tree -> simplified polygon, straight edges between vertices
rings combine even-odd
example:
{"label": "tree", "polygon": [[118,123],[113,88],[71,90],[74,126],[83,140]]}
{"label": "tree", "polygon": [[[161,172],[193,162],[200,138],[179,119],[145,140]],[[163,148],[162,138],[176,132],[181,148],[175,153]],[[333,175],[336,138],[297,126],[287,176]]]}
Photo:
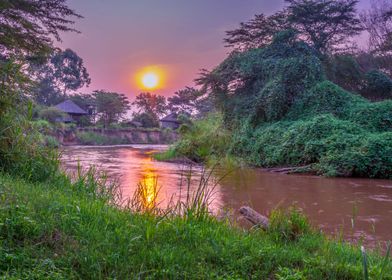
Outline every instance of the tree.
{"label": "tree", "polygon": [[366,84],[362,92],[363,95],[372,100],[379,100],[388,99],[392,98],[392,79],[391,79],[383,73],[379,71],[375,70],[366,73],[365,78],[365,82]]}
{"label": "tree", "polygon": [[64,94],[66,94],[68,90],[76,90],[86,85],[90,84],[91,80],[87,71],[84,65],[83,59],[78,56],[74,51],[70,49],[66,49],[65,51],[56,51],[55,54],[51,57],[48,71],[57,87],[61,89]]}
{"label": "tree", "polygon": [[227,37],[223,40],[225,41],[227,47],[231,47],[238,51],[244,51],[255,48],[260,48],[266,46],[271,43],[273,38],[276,33],[290,28],[289,24],[287,20],[287,14],[284,10],[268,17],[263,14],[259,14],[249,21],[240,23],[240,28],[225,32]]}
{"label": "tree", "polygon": [[142,113],[137,113],[133,115],[133,117],[132,121],[140,122],[142,125],[142,127],[148,128],[152,128],[159,127],[159,121],[152,115],[148,113],[144,112]]}
{"label": "tree", "polygon": [[75,52],[70,49],[63,50],[65,51],[58,50],[54,51],[46,64],[42,65],[33,64],[30,68],[32,73],[35,73],[37,85],[33,95],[38,103],[50,106],[62,101],[67,98],[67,94],[70,90],[74,91],[82,87],[90,84],[91,80],[87,71],[84,65],[83,59],[78,56]]}
{"label": "tree", "polygon": [[361,16],[361,20],[366,30],[369,34],[369,50],[376,53],[380,55],[385,55],[392,52],[392,4],[390,1],[380,0],[372,0],[371,9],[362,13]]}
{"label": "tree", "polygon": [[295,28],[299,31],[304,40],[312,46],[319,52],[324,54],[330,52],[338,50],[352,37],[359,34],[363,29],[360,21],[357,16],[356,7],[359,0],[285,0],[289,3],[288,10],[289,14],[288,21],[292,23]]}
{"label": "tree", "polygon": [[145,113],[149,114],[155,118],[157,121],[160,116],[162,116],[167,110],[166,103],[166,99],[164,96],[153,94],[146,92],[148,93],[140,93],[136,98],[132,105],[136,106],[139,114],[141,113]]}
{"label": "tree", "polygon": [[108,92],[101,90],[97,91],[92,92],[95,99],[96,108],[98,116],[105,126],[107,126],[115,122],[118,122],[130,108],[128,99],[125,95],[113,92]]}
{"label": "tree", "polygon": [[8,56],[14,54],[28,55],[47,54],[53,47],[53,38],[60,42],[60,32],[73,31],[77,31],[69,26],[75,22],[69,18],[80,18],[82,17],[66,5],[66,0],[0,0],[0,52],[2,56]]}
{"label": "tree", "polygon": [[284,0],[288,5],[284,10],[266,18],[263,14],[255,15],[255,18],[246,23],[241,23],[240,28],[228,32],[225,41],[230,47],[240,51],[263,47],[271,43],[275,33],[288,29],[296,29],[299,33],[300,38],[316,49],[321,54],[325,54],[339,50],[350,38],[360,33],[362,29],[359,18],[357,18],[356,11],[357,0]]}
{"label": "tree", "polygon": [[187,88],[175,92],[173,96],[168,98],[168,105],[167,105],[170,111],[175,112],[179,114],[193,114],[198,113],[200,104],[199,100],[202,96],[202,92],[191,87],[185,87]]}

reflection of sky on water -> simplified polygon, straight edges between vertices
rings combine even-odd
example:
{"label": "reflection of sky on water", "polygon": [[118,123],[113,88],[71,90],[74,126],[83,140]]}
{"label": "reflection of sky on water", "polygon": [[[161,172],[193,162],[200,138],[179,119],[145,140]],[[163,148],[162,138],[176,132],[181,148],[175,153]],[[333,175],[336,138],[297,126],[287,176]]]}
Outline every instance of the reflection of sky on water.
{"label": "reflection of sky on water", "polygon": [[[265,215],[278,206],[286,207],[294,204],[305,212],[313,223],[329,233],[340,234],[342,228],[346,238],[358,240],[363,239],[374,246],[374,241],[384,241],[392,239],[392,180],[382,180],[326,178],[314,176],[308,176],[286,175],[264,172],[254,169],[234,170],[215,189],[212,206],[214,212],[222,208],[230,208],[237,209],[243,205],[249,205]],[[66,147],[63,154],[63,165],[70,170],[77,168],[78,158],[83,167],[94,165],[107,172],[109,176],[118,178],[124,197],[132,197],[139,182],[144,182],[147,201],[152,201],[156,195],[155,179],[159,190],[156,200],[163,209],[171,199],[176,201],[180,196],[182,201],[186,200],[187,188],[186,174],[189,172],[188,167],[172,163],[153,161],[150,156],[153,151],[166,149],[166,146],[146,146],[141,145],[129,147]],[[190,186],[190,192],[196,189],[202,171],[200,167],[193,167],[193,175]],[[215,185],[214,180],[226,174],[222,173],[212,180],[210,184]]]}

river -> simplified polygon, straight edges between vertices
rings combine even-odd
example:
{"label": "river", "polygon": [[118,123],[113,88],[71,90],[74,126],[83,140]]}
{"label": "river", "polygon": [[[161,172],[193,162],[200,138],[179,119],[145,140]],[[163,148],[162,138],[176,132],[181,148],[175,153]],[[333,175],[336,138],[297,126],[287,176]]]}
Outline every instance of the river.
{"label": "river", "polygon": [[[331,235],[342,236],[348,241],[361,242],[373,247],[382,242],[392,240],[392,180],[355,179],[351,178],[326,178],[315,176],[289,175],[266,172],[258,169],[241,169],[228,172],[221,172],[210,180],[210,185],[215,186],[211,207],[215,213],[230,209],[237,210],[240,206],[249,205],[261,213],[267,215],[273,209],[280,206],[285,207],[295,205],[303,210],[314,225]],[[162,207],[173,197],[184,196],[184,174],[189,173],[189,167],[180,164],[164,162],[158,162],[152,159],[152,153],[166,149],[166,146],[133,145],[126,146],[88,147],[76,146],[63,148],[62,157],[63,166],[70,172],[75,171],[79,163],[85,168],[92,165],[107,173],[110,178],[118,180],[124,198],[132,197],[138,183],[142,181],[147,190],[151,188],[157,178],[159,189],[157,200],[161,203]],[[195,188],[198,183],[198,174],[192,180],[191,188]],[[194,173],[199,174],[202,170],[201,166],[193,168]]]}

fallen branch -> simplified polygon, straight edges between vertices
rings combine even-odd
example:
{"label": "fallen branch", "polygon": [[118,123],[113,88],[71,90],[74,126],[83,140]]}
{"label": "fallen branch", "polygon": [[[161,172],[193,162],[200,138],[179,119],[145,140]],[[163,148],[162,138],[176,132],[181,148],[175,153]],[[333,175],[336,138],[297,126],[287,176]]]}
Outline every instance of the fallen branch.
{"label": "fallen branch", "polygon": [[248,206],[242,206],[239,211],[241,215],[254,225],[256,225],[262,227],[263,229],[267,229],[269,225],[269,219],[265,216],[262,215]]}

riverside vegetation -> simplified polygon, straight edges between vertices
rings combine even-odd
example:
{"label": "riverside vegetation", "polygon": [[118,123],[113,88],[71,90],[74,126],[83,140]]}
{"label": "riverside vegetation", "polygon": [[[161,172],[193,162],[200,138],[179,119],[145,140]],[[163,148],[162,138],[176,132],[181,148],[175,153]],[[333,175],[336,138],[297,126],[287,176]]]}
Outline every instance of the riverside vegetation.
{"label": "riverside vegetation", "polygon": [[181,128],[182,138],[166,155],[158,156],[163,158],[184,156],[198,162],[224,158],[234,158],[251,165],[261,167],[277,167],[298,166],[297,171],[312,172],[322,175],[333,176],[383,178],[392,178],[392,100],[372,102],[358,95],[348,92],[327,79],[323,63],[310,46],[298,39],[294,31],[287,31],[277,34],[273,42],[266,47],[233,54],[214,70],[200,80],[214,98],[217,112],[202,120]]}

